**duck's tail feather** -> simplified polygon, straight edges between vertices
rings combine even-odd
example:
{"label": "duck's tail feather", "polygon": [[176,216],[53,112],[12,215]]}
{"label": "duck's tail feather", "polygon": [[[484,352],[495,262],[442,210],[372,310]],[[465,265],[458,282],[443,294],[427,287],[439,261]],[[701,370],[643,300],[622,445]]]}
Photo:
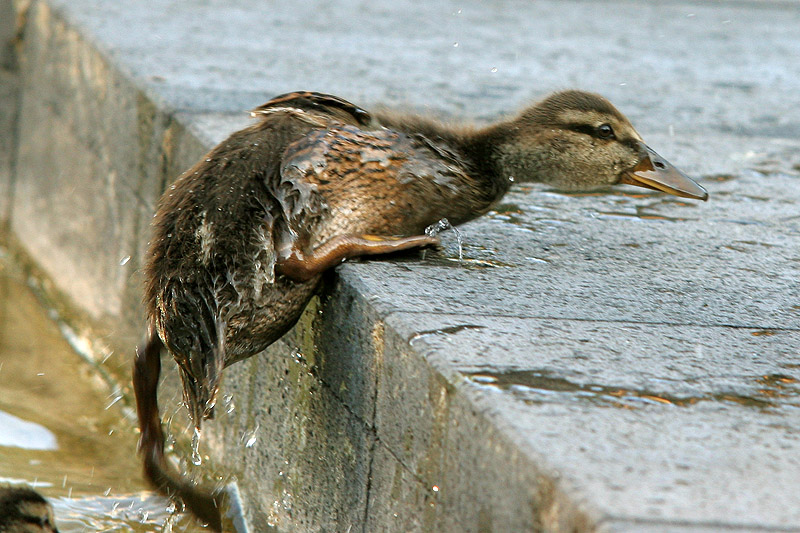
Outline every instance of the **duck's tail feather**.
{"label": "duck's tail feather", "polygon": [[185,404],[189,410],[192,421],[196,429],[200,431],[203,420],[213,418],[225,360],[225,323],[220,320],[215,320],[216,326],[211,339],[213,343],[210,350],[198,351],[195,359],[203,359],[210,351],[210,356],[203,360],[203,363],[190,370],[181,366],[180,374],[183,386]]}

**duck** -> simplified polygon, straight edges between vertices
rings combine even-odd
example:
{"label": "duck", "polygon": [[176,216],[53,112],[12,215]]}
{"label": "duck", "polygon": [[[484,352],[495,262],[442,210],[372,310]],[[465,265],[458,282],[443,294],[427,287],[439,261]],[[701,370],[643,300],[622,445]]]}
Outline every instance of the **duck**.
{"label": "duck", "polygon": [[28,487],[5,486],[0,488],[0,533],[58,533],[52,507],[46,499],[33,489]]}
{"label": "duck", "polygon": [[260,352],[289,331],[319,287],[323,272],[348,259],[437,246],[437,239],[424,231],[442,218],[457,226],[489,211],[515,183],[539,182],[561,190],[583,191],[628,184],[690,199],[707,200],[706,190],[650,148],[628,120],[604,96],[571,89],[552,94],[511,117],[486,126],[445,124],[427,117],[386,110],[371,112],[334,95],[301,91],[280,95],[251,111],[255,123],[229,136],[167,188],[157,206],[144,268],[147,332],[135,356],[133,375],[145,476],[161,493],[182,499],[190,510],[213,529],[219,530],[220,496],[181,478],[164,459],[164,438],[157,401],[161,351],[166,348],[178,365],[186,405],[197,433],[205,419],[212,418],[223,369]]}

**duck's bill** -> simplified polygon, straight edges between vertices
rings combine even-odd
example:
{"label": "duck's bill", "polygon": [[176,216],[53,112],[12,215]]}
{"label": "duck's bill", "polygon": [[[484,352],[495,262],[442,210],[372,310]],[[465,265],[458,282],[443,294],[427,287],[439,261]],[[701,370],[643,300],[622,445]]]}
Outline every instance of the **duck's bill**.
{"label": "duck's bill", "polygon": [[708,200],[708,194],[705,189],[672,165],[647,146],[643,146],[647,153],[641,162],[622,177],[621,183],[629,184],[660,191],[681,197],[703,200]]}

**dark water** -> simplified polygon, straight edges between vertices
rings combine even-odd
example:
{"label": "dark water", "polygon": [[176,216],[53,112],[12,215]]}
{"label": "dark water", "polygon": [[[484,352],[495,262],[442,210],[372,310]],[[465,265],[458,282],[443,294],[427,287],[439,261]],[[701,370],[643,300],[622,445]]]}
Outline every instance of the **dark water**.
{"label": "dark water", "polygon": [[0,484],[27,484],[33,486],[53,503],[59,528],[61,532],[96,531],[203,531],[186,516],[173,514],[171,503],[146,490],[136,452],[137,435],[118,395],[110,394],[105,383],[97,377],[65,341],[59,329],[21,278],[4,260],[0,248]]}

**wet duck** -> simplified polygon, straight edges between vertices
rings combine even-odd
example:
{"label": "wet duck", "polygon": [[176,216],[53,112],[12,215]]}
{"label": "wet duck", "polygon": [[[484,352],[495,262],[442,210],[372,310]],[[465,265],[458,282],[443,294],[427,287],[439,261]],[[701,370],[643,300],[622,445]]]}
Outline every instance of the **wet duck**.
{"label": "wet duck", "polygon": [[33,489],[26,487],[0,487],[0,533],[58,533],[55,523],[52,508],[45,498]]}
{"label": "wet duck", "polygon": [[166,346],[179,366],[186,402],[196,428],[212,414],[223,369],[266,348],[293,326],[317,288],[322,272],[349,258],[435,245],[435,239],[425,234],[425,228],[443,218],[457,225],[484,214],[507,192],[512,182],[543,182],[564,190],[588,190],[620,184],[630,184],[705,201],[707,192],[648,147],[627,119],[602,96],[579,91],[556,92],[512,118],[484,127],[448,127],[424,117],[382,112],[372,114],[338,97],[301,91],[280,96],[253,110],[256,123],[231,135],[170,186],[158,205],[145,267],[148,332],[144,344],[137,350],[134,377],[146,477],[164,493],[180,496],[197,515],[218,530],[217,498],[181,479],[164,461],[163,438],[156,396],[162,346]]}

